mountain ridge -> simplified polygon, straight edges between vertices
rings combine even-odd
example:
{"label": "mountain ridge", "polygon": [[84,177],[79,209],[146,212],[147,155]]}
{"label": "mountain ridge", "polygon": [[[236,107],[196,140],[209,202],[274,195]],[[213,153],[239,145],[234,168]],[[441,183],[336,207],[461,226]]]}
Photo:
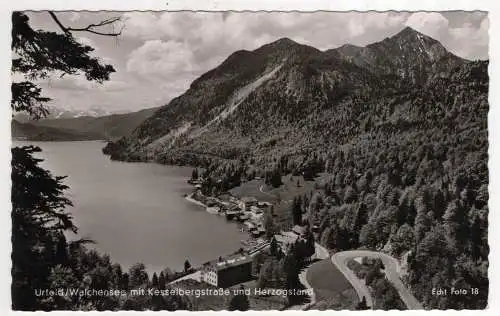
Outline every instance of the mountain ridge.
{"label": "mountain ridge", "polygon": [[[393,101],[398,95],[415,96],[415,89],[433,89],[429,86],[441,78],[449,78],[451,74],[472,63],[449,52],[436,40],[408,27],[391,37],[365,46],[344,45],[336,49],[323,51],[283,38],[250,51],[240,50],[232,54],[218,66],[197,78],[186,92],[161,108],[128,136],[108,145],[104,150],[114,159],[138,161],[153,161],[197,165],[206,163],[204,156],[219,156],[221,160],[246,159],[256,155],[262,168],[268,168],[272,163],[268,158],[278,155],[298,155],[313,150],[326,151],[319,138],[326,144],[343,144],[348,136],[344,130],[333,128],[325,131],[333,140],[319,134],[315,140],[307,141],[295,132],[305,129],[306,134],[310,134],[322,124],[331,125],[335,118],[324,119],[323,115],[357,115],[356,121],[361,124],[367,104],[380,100]],[[201,134],[195,132],[231,108],[231,102],[242,88],[252,86],[278,65],[279,69],[270,78],[247,93],[236,109]],[[410,126],[418,121],[418,111],[410,106],[404,110],[412,116]],[[273,139],[274,146],[266,147],[267,139]],[[304,119],[311,121],[310,127],[306,127]],[[480,63],[484,68],[488,63]],[[164,143],[157,141],[163,137]]]}
{"label": "mountain ridge", "polygon": [[[232,55],[222,64],[198,78],[188,91],[160,109],[128,136],[107,145],[103,150],[112,160],[145,161],[202,167],[201,194],[215,196],[231,191],[238,195],[261,196],[262,190],[273,199],[272,227],[280,229],[303,224],[317,229],[316,240],[332,251],[352,250],[361,247],[390,254],[404,262],[405,270],[404,282],[425,309],[477,309],[486,307],[488,299],[488,114],[488,61],[468,61],[448,52],[438,41],[407,28],[391,37],[364,47],[345,45],[335,50],[320,51],[285,40],[268,44],[251,52],[240,52]],[[472,300],[459,296],[435,296],[431,291],[436,287],[478,289]],[[375,302],[380,307],[395,308],[394,295],[384,294]],[[371,286],[380,289],[381,283],[371,280]]]}
{"label": "mountain ridge", "polygon": [[29,140],[65,140],[69,141],[78,140],[116,140],[129,134],[146,119],[152,115],[159,108],[149,108],[134,112],[104,115],[102,116],[85,116],[58,118],[51,117],[38,120],[18,120],[15,115],[11,124],[11,130],[13,138],[25,138]]}

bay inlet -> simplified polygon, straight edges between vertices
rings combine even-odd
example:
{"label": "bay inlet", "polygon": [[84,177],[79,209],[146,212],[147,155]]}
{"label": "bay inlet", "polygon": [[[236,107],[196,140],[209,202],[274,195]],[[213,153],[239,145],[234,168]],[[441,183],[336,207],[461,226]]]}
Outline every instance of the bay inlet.
{"label": "bay inlet", "polygon": [[42,142],[14,141],[12,146],[35,145],[43,149],[37,156],[46,160],[40,164],[57,176],[69,176],[63,181],[70,187],[66,194],[75,205],[69,209],[79,230],[78,237],[92,238],[97,244],[93,246],[101,252],[109,254],[114,262],[118,262],[126,269],[136,262],[143,262],[151,273],[167,268],[180,271],[186,258],[195,266],[241,248],[241,240],[247,239],[248,235],[240,230],[237,225],[220,216],[214,216],[206,212],[204,207],[195,204],[185,199],[184,195],[192,192],[192,187],[186,181],[191,174],[192,168],[161,165],[152,163],[128,163],[112,161],[100,151],[105,143],[98,141],[60,142]]}

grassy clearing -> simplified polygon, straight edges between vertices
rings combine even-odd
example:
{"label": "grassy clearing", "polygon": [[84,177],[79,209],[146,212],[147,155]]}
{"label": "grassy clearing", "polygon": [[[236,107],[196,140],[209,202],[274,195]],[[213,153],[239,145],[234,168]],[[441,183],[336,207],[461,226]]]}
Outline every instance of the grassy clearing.
{"label": "grassy clearing", "polygon": [[326,299],[330,297],[332,293],[341,293],[346,290],[352,289],[352,286],[344,276],[333,264],[329,259],[324,259],[326,260],[319,261],[311,265],[306,276],[309,283],[314,289],[318,300]]}
{"label": "grassy clearing", "polygon": [[332,263],[329,258],[324,260],[319,261],[311,265],[306,276],[309,283],[313,288],[316,295],[317,303],[310,309],[353,309],[359,301],[356,293],[352,286],[344,276]]}
{"label": "grassy clearing", "polygon": [[230,193],[238,197],[249,196],[254,197],[260,201],[266,201],[274,204],[275,214],[277,215],[276,220],[276,224],[284,229],[288,229],[292,223],[291,211],[293,200],[296,196],[310,195],[312,193],[323,188],[324,182],[329,178],[328,174],[322,173],[312,181],[305,181],[302,176],[295,176],[288,174],[282,177],[283,184],[277,188],[265,184],[264,179],[252,180],[243,183],[239,186],[230,190]]}
{"label": "grassy clearing", "polygon": [[[241,185],[230,190],[231,194],[240,198],[243,197],[255,197],[257,200],[272,203],[276,202],[276,197],[271,194],[262,192],[262,191],[267,192],[264,189],[266,186],[263,179],[255,180],[255,179],[250,181],[244,182]],[[261,192],[260,188],[262,187],[263,189]]]}

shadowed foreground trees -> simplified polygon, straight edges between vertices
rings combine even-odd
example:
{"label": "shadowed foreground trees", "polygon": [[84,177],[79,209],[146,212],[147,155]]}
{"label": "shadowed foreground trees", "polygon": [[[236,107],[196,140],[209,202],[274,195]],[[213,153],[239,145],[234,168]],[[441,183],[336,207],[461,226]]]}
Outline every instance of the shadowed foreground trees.
{"label": "shadowed foreground trees", "polygon": [[[72,204],[64,195],[64,190],[68,188],[63,183],[64,177],[55,177],[48,171],[39,166],[40,160],[32,156],[41,150],[32,146],[12,148],[12,190],[11,194],[12,206],[12,278],[12,299],[13,309],[33,310],[63,307],[50,299],[35,296],[34,289],[48,289],[53,281],[59,283],[61,275],[68,275],[68,271],[63,265],[69,264],[64,251],[66,247],[63,235],[65,231],[77,232],[71,216],[64,208]],[[13,111],[26,112],[36,119],[44,117],[48,112],[44,105],[50,99],[42,96],[41,89],[30,80],[45,79],[52,73],[61,76],[82,73],[89,80],[100,82],[107,80],[114,69],[111,65],[101,64],[99,60],[88,55],[95,49],[89,46],[78,43],[69,32],[64,34],[31,29],[27,14],[14,12],[12,16],[12,49],[13,53],[12,72],[24,75],[25,81],[11,83],[12,94],[11,107]],[[82,246],[81,242],[68,245],[73,247]]]}
{"label": "shadowed foreground trees", "polygon": [[[64,177],[55,176],[38,165],[43,160],[33,157],[41,149],[33,146],[12,147],[12,189],[11,193],[12,211],[12,309],[17,310],[69,310],[164,309],[187,309],[188,304],[179,297],[174,296],[156,298],[153,303],[151,296],[128,297],[127,292],[123,295],[108,295],[84,291],[117,289],[125,291],[136,288],[152,286],[143,264],[136,264],[129,272],[124,274],[119,264],[112,263],[108,255],[103,255],[94,250],[87,250],[84,245],[91,241],[82,239],[68,242],[65,237],[65,233],[76,233],[77,229],[73,222],[71,215],[66,209],[72,202],[63,195],[68,187],[63,183]],[[98,34],[96,27],[83,30],[62,26],[54,13],[50,13],[63,29],[63,33],[49,32],[30,28],[28,15],[15,11],[12,16],[12,49],[13,53],[12,72],[24,75],[25,81],[12,83],[12,94],[11,107],[13,111],[29,113],[35,119],[44,117],[47,113],[44,103],[51,99],[42,96],[41,89],[29,80],[45,79],[51,74],[60,76],[82,74],[89,80],[100,82],[107,80],[114,69],[111,65],[101,64],[100,59],[88,56],[94,49],[89,46],[78,43],[72,35],[72,31],[89,31]],[[69,295],[45,295],[42,291],[59,289],[76,291]],[[163,283],[156,286],[165,287],[165,275],[153,283]],[[113,37],[119,33],[102,33]]]}
{"label": "shadowed foreground trees", "polygon": [[242,284],[239,289],[239,290],[238,294],[233,297],[230,301],[228,309],[230,311],[246,311],[250,308],[250,304],[247,295],[244,293],[245,289]]}

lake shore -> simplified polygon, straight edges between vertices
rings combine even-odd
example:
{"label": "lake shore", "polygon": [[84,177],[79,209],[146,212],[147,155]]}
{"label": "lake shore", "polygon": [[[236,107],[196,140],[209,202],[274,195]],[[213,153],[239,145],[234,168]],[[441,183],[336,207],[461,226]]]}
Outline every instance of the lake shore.
{"label": "lake shore", "polygon": [[201,211],[200,206],[185,200],[185,195],[192,192],[192,187],[185,182],[191,173],[191,168],[164,165],[153,163],[126,163],[110,160],[108,156],[103,155],[101,149],[104,144],[100,141],[54,142],[14,141],[13,146],[23,146],[34,145],[41,148],[42,152],[36,154],[36,158],[45,159],[40,165],[56,176],[67,176],[63,182],[69,187],[67,195],[75,205],[69,209],[79,229],[79,235],[97,241],[93,247],[100,252],[109,254],[114,261],[122,265],[125,270],[138,262],[144,263],[149,273],[158,272],[167,268],[177,271],[182,270],[184,262],[187,258],[192,266],[197,266],[222,254],[231,253],[241,247],[241,240],[247,239],[248,235],[240,230],[234,223],[227,222],[222,216],[213,216],[205,211]]}

